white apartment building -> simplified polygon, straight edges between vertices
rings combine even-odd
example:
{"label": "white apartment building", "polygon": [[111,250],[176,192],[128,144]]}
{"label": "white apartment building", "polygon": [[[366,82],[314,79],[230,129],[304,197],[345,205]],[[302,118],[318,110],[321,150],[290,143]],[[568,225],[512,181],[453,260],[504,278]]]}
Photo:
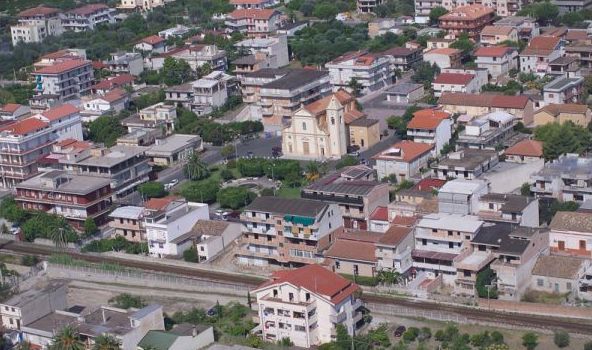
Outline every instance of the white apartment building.
{"label": "white apartment building", "polygon": [[444,68],[438,76],[434,80],[432,83],[435,97],[440,97],[444,92],[461,93],[476,93],[480,92],[482,86],[488,83],[488,73],[486,69],[464,69]]}
{"label": "white apartment building", "polygon": [[233,77],[220,71],[215,71],[192,83],[193,91],[193,95],[192,110],[199,115],[211,113],[214,109],[222,106],[226,103],[228,96],[227,83],[234,78]]}
{"label": "white apartment building", "polygon": [[457,7],[477,4],[494,9],[497,15],[501,17],[514,16],[522,7],[522,5],[527,3],[520,0],[485,0],[481,1],[471,0],[415,0],[415,20],[417,23],[424,24],[429,23],[429,12],[435,7],[444,7],[446,10],[451,11]]}
{"label": "white apartment building", "polygon": [[262,53],[265,55],[268,62],[267,68],[279,68],[289,64],[289,56],[287,40],[287,35],[279,35],[277,36],[272,36],[264,38],[254,38],[246,39],[235,44],[235,46],[238,50],[251,55],[254,55],[258,53]]}
{"label": "white apartment building", "polygon": [[43,67],[31,73],[35,81],[35,93],[33,100],[42,101],[52,99],[58,101],[65,101],[73,99],[79,99],[84,95],[89,94],[93,83],[94,77],[91,61],[80,59],[69,60],[58,62],[50,66]]}
{"label": "white apartment building", "polygon": [[415,142],[421,143],[425,143],[434,145],[434,151],[436,155],[439,155],[444,146],[448,144],[452,136],[451,131],[452,128],[450,115],[442,111],[430,110],[426,110],[424,111],[418,111],[407,125],[407,136]]}
{"label": "white apartment building", "polygon": [[539,200],[532,197],[518,195],[509,193],[488,193],[480,197],[479,202],[479,210],[478,214],[481,219],[485,221],[500,222],[507,222],[528,227],[539,227]]}
{"label": "white apartment building", "polygon": [[413,259],[413,265],[417,271],[423,273],[429,278],[435,278],[441,276],[444,283],[449,285],[453,284],[456,277],[457,271],[453,263],[456,257],[468,246],[483,224],[483,221],[479,220],[477,216],[453,214],[436,213],[424,216],[417,224],[415,232],[415,248],[412,253]]}
{"label": "white apartment building", "polygon": [[508,73],[512,69],[516,69],[518,66],[518,53],[516,49],[505,47],[483,47],[476,50],[474,54],[476,58],[475,62],[478,68],[487,70],[488,74],[492,76],[493,80]]}
{"label": "white apartment building", "polygon": [[117,52],[111,54],[111,59],[103,63],[107,65],[109,71],[118,75],[121,74],[129,74],[136,77],[142,73],[144,69],[144,65],[142,56],[140,53],[132,52]]}
{"label": "white apartment building", "polygon": [[351,81],[354,79],[362,86],[360,93],[365,94],[393,84],[394,82],[394,71],[390,69],[390,59],[386,56],[372,55],[365,51],[359,51],[341,56],[325,64],[325,68],[329,70],[330,81],[334,91],[344,88],[348,88]]}
{"label": "white apartment building", "polygon": [[142,11],[150,11],[154,9],[165,5],[165,0],[121,0],[121,2],[117,9],[124,10],[128,10],[126,11],[134,10],[138,9]]}
{"label": "white apartment building", "polygon": [[115,23],[115,9],[110,8],[104,4],[88,4],[66,12],[62,24],[64,29],[76,32],[87,31],[94,30],[97,26]]}
{"label": "white apartment building", "polygon": [[476,215],[481,211],[480,198],[488,193],[488,183],[483,180],[475,180],[456,179],[446,182],[438,191],[438,209],[440,213],[466,215]]}
{"label": "white apartment building", "polygon": [[519,61],[520,71],[524,73],[533,73],[542,76],[546,75],[549,68],[549,63],[562,56],[564,50],[563,47],[563,41],[560,37],[540,35],[531,39],[527,47],[519,54]]}
{"label": "white apartment building", "polygon": [[83,140],[83,133],[80,112],[80,110],[71,104],[65,104],[51,108],[45,111],[35,115],[33,117],[49,124],[53,128],[54,132],[57,136],[57,140],[69,139],[73,139],[81,141]]}
{"label": "white apartment building", "polygon": [[562,104],[579,103],[582,97],[584,82],[584,77],[569,77],[559,76],[547,84],[543,88],[543,100],[544,104]]}
{"label": "white apartment building", "polygon": [[307,348],[336,340],[336,325],[341,323],[347,330],[348,334],[353,335],[363,317],[360,309],[364,304],[354,296],[359,289],[356,284],[318,265],[312,264],[293,270],[275,271],[272,278],[250,293],[256,296],[259,322],[259,326],[263,340],[275,342],[287,337],[297,346]]}
{"label": "white apartment building", "polygon": [[559,211],[553,218],[550,225],[549,242],[550,249],[553,254],[562,255],[568,255],[590,259],[592,252],[592,213],[586,212],[569,212]]}
{"label": "white apartment building", "polygon": [[[207,64],[213,70],[219,70],[224,71],[227,67],[227,58],[225,50],[221,50],[215,45],[194,45],[172,54],[171,57],[186,61],[193,70],[197,70],[198,68]],[[152,69],[160,70],[164,62],[164,58],[160,60],[153,60],[153,65]]]}
{"label": "white apartment building", "polygon": [[90,122],[98,118],[99,116],[109,114],[114,115],[124,110],[129,99],[128,93],[118,87],[103,95],[97,94],[98,95],[87,96],[83,97],[81,107],[82,109],[81,114],[84,122]]}
{"label": "white apartment building", "polygon": [[11,26],[12,45],[15,46],[20,42],[29,43],[37,43],[41,42],[46,38],[50,36],[58,36],[62,34],[64,30],[62,26],[62,15],[59,9],[43,6],[44,5],[22,11],[18,15],[18,24]]}
{"label": "white apartment building", "polygon": [[145,226],[150,255],[154,257],[178,257],[182,255],[184,251],[190,248],[193,244],[193,236],[190,231],[199,220],[205,220],[209,219],[209,210],[207,204],[201,203],[186,202],[185,200],[175,200],[166,205],[163,209],[151,212],[145,215]]}
{"label": "white apartment building", "polygon": [[157,125],[164,125],[167,134],[171,134],[175,127],[175,123],[177,118],[176,107],[172,105],[164,104],[166,103],[162,102],[157,104],[150,106],[140,110],[139,116],[140,120],[146,122]]}
{"label": "white apartment building", "polygon": [[544,168],[531,176],[532,185],[531,190],[536,197],[553,197],[563,201],[575,201],[579,203],[592,199],[592,158],[586,157],[582,157],[577,154],[566,154],[551,162],[546,163]]}
{"label": "white apartment building", "polygon": [[374,168],[377,172],[378,179],[383,179],[388,177],[394,175],[399,182],[412,179],[419,175],[422,169],[428,169],[428,160],[432,155],[433,145],[426,143],[422,143],[405,140],[397,143],[391,147],[372,157],[376,162]]}

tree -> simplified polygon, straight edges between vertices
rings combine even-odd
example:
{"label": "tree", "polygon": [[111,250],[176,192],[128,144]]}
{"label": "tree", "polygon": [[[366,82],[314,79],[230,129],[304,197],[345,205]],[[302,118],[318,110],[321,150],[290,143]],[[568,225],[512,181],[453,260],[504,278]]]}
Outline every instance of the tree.
{"label": "tree", "polygon": [[519,13],[519,15],[526,15],[534,18],[542,25],[547,25],[557,19],[559,15],[559,8],[548,0],[528,5],[522,9]]}
{"label": "tree", "polygon": [[93,218],[92,217],[88,217],[84,222],[84,229],[85,235],[90,236],[95,234],[98,230],[98,228]]}
{"label": "tree", "polygon": [[[477,274],[476,282],[475,286],[479,297],[486,298],[497,299],[498,296],[496,287],[491,286],[495,276],[494,270],[487,268]],[[486,287],[489,285],[490,287]]]}
{"label": "tree", "polygon": [[534,350],[538,345],[538,337],[535,333],[531,332],[526,332],[522,337],[522,345],[528,350]]}
{"label": "tree", "polygon": [[554,343],[560,348],[564,348],[570,345],[570,337],[569,333],[563,330],[556,330],[554,333]]}
{"label": "tree", "polygon": [[19,206],[16,202],[12,196],[5,197],[0,203],[0,217],[1,217],[11,222],[16,223],[21,223],[25,221],[28,217],[28,213]]}
{"label": "tree", "polygon": [[229,187],[222,189],[218,192],[217,199],[221,207],[225,208],[238,209],[249,204],[253,200],[256,195],[244,187]]}
{"label": "tree", "polygon": [[223,147],[220,152],[221,156],[225,158],[226,159],[230,158],[231,156],[235,154],[235,146],[231,144],[228,144]]}
{"label": "tree", "polygon": [[320,177],[320,165],[319,163],[315,161],[310,161],[312,162],[307,163],[305,169],[306,177],[308,181],[314,181]]}
{"label": "tree", "polygon": [[120,344],[120,342],[115,338],[109,335],[103,334],[102,334],[95,338],[95,343],[92,349],[95,350],[119,350],[121,349]]}
{"label": "tree", "polygon": [[448,13],[448,9],[447,11],[444,7],[439,6],[432,8],[430,11],[429,16],[431,24],[437,24],[440,17]]}
{"label": "tree", "polygon": [[534,132],[535,139],[543,142],[543,152],[546,160],[556,159],[561,155],[568,153],[581,153],[590,147],[592,143],[592,134],[586,129],[571,122],[562,124],[552,123],[537,127]]}
{"label": "tree", "polygon": [[67,247],[67,243],[70,241],[68,237],[73,233],[72,229],[64,220],[63,224],[56,227],[51,231],[50,238],[55,245],[55,246],[59,248],[63,248]]}
{"label": "tree", "polygon": [[185,82],[190,80],[192,76],[192,72],[191,68],[188,63],[184,60],[174,58],[169,56],[165,58],[161,74],[162,76],[162,80],[165,84],[169,86],[182,84]]}
{"label": "tree", "polygon": [[530,196],[531,194],[531,188],[530,190],[531,185],[527,182],[526,182],[521,185],[520,192],[522,196]]}
{"label": "tree", "polygon": [[358,165],[359,163],[359,159],[355,157],[349,155],[345,155],[338,161],[335,167],[338,169],[349,166]]}
{"label": "tree", "polygon": [[220,176],[224,181],[228,181],[234,179],[235,177],[232,171],[228,169],[225,168],[220,171]]}
{"label": "tree", "polygon": [[109,299],[109,303],[118,308],[124,309],[137,308],[142,308],[146,306],[146,304],[142,297],[133,295],[128,293],[122,293],[113,298]]}
{"label": "tree", "polygon": [[66,325],[52,338],[52,343],[49,347],[50,350],[84,350],[84,343],[81,339],[77,330],[72,326]]}
{"label": "tree", "polygon": [[474,42],[469,38],[467,33],[461,33],[456,41],[451,44],[450,45],[451,48],[457,49],[461,51],[464,56],[468,55],[471,53],[475,46]]}
{"label": "tree", "polygon": [[199,259],[196,247],[194,246],[190,246],[192,247],[188,249],[183,252],[183,257],[184,261],[196,263],[199,262]]}
{"label": "tree", "polygon": [[218,182],[213,180],[208,180],[204,181],[195,182],[193,181],[183,185],[181,189],[181,195],[187,199],[188,201],[206,203],[212,203],[216,201],[217,196],[220,186]]}
{"label": "tree", "polygon": [[94,142],[99,143],[103,143],[107,147],[114,145],[117,139],[121,136],[127,133],[127,129],[121,125],[118,119],[114,117],[110,116],[102,116],[89,123],[88,129],[89,131],[89,139]]}
{"label": "tree", "polygon": [[425,89],[430,89],[433,81],[436,74],[439,74],[440,70],[436,64],[430,65],[430,63],[423,61],[416,67],[415,72],[412,76],[411,80],[416,83],[423,83]]}
{"label": "tree", "polygon": [[382,269],[378,271],[377,277],[378,281],[384,284],[391,285],[393,285],[399,283],[401,279],[401,277],[400,273],[391,269]]}
{"label": "tree", "polygon": [[585,343],[584,346],[584,350],[592,350],[592,341],[589,341]]}
{"label": "tree", "polygon": [[321,19],[325,19],[328,20],[333,19],[337,15],[338,11],[337,7],[331,3],[327,3],[323,2],[319,3],[314,7],[312,15]]}
{"label": "tree", "polygon": [[196,153],[193,153],[185,165],[183,169],[186,176],[191,180],[200,180],[206,178],[211,174],[206,163],[202,161]]}
{"label": "tree", "polygon": [[138,192],[143,196],[147,198],[159,198],[164,197],[167,193],[164,188],[164,184],[157,182],[153,181],[151,182],[147,182],[142,184],[138,186]]}
{"label": "tree", "polygon": [[348,83],[348,87],[351,89],[354,96],[359,96],[360,93],[363,88],[363,86],[354,76]]}

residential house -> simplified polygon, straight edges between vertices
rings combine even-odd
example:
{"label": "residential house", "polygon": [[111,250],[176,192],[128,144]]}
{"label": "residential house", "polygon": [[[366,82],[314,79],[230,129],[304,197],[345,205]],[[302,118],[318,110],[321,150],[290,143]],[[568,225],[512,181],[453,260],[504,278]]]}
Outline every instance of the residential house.
{"label": "residential house", "polygon": [[116,10],[110,8],[104,4],[88,4],[73,9],[64,13],[64,17],[62,20],[62,25],[65,31],[66,30],[77,32],[90,31],[95,30],[98,26],[111,24],[115,24],[115,14]]}
{"label": "residential house", "polygon": [[326,259],[326,262],[333,272],[354,276],[374,277],[377,271],[376,266],[375,244],[384,234],[376,232],[354,230],[350,231],[345,230],[337,234],[335,240],[327,250],[323,254]]}
{"label": "residential house", "polygon": [[368,221],[371,215],[377,207],[387,205],[389,201],[389,193],[388,184],[374,181],[372,169],[361,166],[355,166],[339,170],[320,179],[308,186],[302,189],[301,196],[303,198],[338,204],[344,221],[344,227],[365,230],[368,228]]}
{"label": "residential house", "polygon": [[136,52],[117,52],[111,54],[111,59],[104,62],[107,66],[107,69],[111,72],[117,75],[122,74],[129,74],[135,77],[139,76],[144,70],[144,66],[143,59],[141,54]]}
{"label": "residential house", "polygon": [[446,14],[438,18],[440,28],[447,30],[448,34],[452,34],[457,36],[464,32],[471,38],[477,38],[485,27],[493,22],[495,15],[495,11],[491,8],[479,5],[468,5],[466,6],[460,6],[455,8]]}
{"label": "residential house", "polygon": [[343,325],[349,335],[353,335],[362,322],[362,314],[360,310],[363,304],[354,294],[360,289],[356,284],[318,265],[308,265],[297,269],[273,272],[272,278],[250,292],[256,296],[257,310],[262,332],[262,338],[267,341],[276,342],[284,338],[288,338],[297,346],[307,348],[336,340],[336,325]]}
{"label": "residential house", "polygon": [[460,50],[452,48],[441,48],[437,49],[433,49],[429,51],[424,53],[424,61],[430,63],[430,65],[437,65],[441,69],[446,68],[457,67],[461,65],[461,59],[462,53]]}
{"label": "residential house", "polygon": [[117,9],[128,11],[139,10],[143,12],[151,11],[154,9],[165,5],[165,0],[121,0],[121,2]]}
{"label": "residential house", "polygon": [[174,27],[168,28],[158,32],[158,35],[163,38],[166,39],[173,38],[171,39],[178,38],[182,38],[189,34],[190,30],[190,28],[184,25],[180,24],[176,24]]}
{"label": "residential house", "polygon": [[432,81],[432,88],[436,97],[440,97],[443,92],[472,93],[478,93],[483,85],[487,84],[488,80],[487,70],[483,69],[458,69],[444,68],[438,76]]}
{"label": "residential house", "polygon": [[546,105],[551,103],[558,104],[565,104],[581,102],[584,89],[584,77],[578,77],[568,78],[563,76],[559,76],[543,87],[543,100]]}
{"label": "residential house", "polygon": [[144,128],[161,130],[164,134],[168,135],[172,134],[175,128],[175,124],[177,119],[176,107],[162,102],[142,109],[138,115],[133,115],[123,120],[122,124],[127,127],[129,132],[131,132],[137,129],[146,129]]}
{"label": "residential house", "polygon": [[238,238],[241,236],[242,231],[242,227],[240,224],[226,221],[200,220],[193,226],[192,231],[196,238],[196,248],[199,262],[203,262],[208,261],[220,254]]}
{"label": "residential house", "polygon": [[399,83],[392,86],[386,90],[386,101],[401,104],[411,104],[417,102],[423,98],[425,94],[424,88],[423,84],[407,83]]}
{"label": "residential house", "polygon": [[40,43],[50,36],[60,36],[64,30],[62,24],[61,12],[59,9],[42,5],[25,10],[18,13],[18,23],[10,27],[12,43],[15,47],[19,42],[30,43]]}
{"label": "residential house", "polygon": [[478,149],[462,149],[462,150],[448,154],[446,158],[433,165],[432,166],[436,177],[440,179],[457,178],[470,180],[475,179],[495,166],[499,161],[497,152],[492,150]]}
{"label": "residential house", "polygon": [[484,27],[480,34],[480,43],[484,46],[492,46],[500,44],[507,41],[518,42],[518,31],[515,27],[511,26],[487,25],[489,26]]}
{"label": "residential house", "polygon": [[5,121],[13,121],[18,119],[22,119],[30,115],[31,111],[29,106],[13,103],[7,103],[7,104],[0,106],[0,120]]}
{"label": "residential house", "polygon": [[147,350],[151,349],[166,350],[204,349],[215,342],[213,326],[209,325],[197,325],[186,323],[173,325],[173,328],[167,331],[163,330],[149,330],[145,336],[141,340],[138,344],[137,350]]}
{"label": "residential house", "polygon": [[187,109],[191,109],[194,98],[194,93],[193,82],[184,83],[184,84],[167,87],[165,90],[165,101],[171,104],[175,104],[179,107],[183,107]]}
{"label": "residential house", "polygon": [[586,280],[586,274],[591,272],[591,259],[585,259],[577,257],[549,255],[540,255],[536,263],[533,268],[530,289],[531,290],[555,294],[568,295],[572,297],[586,300],[590,300],[590,295],[587,286],[590,282]]}
{"label": "residential house", "polygon": [[498,20],[493,24],[496,26],[510,26],[516,28],[518,35],[518,39],[525,41],[529,41],[533,37],[540,35],[540,29],[536,19],[526,16],[516,16],[512,15]]}
{"label": "residential house", "polygon": [[116,209],[109,214],[110,221],[109,225],[113,230],[112,236],[115,237],[120,236],[131,242],[146,242],[146,233],[144,219],[145,210],[144,207],[130,206],[123,206]]}
{"label": "residential house", "polygon": [[508,74],[510,70],[518,68],[518,53],[516,49],[508,47],[480,47],[473,53],[476,58],[475,62],[480,69],[487,69],[488,74],[494,79],[497,79],[501,76]]}
{"label": "residential house", "polygon": [[309,26],[309,22],[305,21],[286,21],[288,22],[283,22],[277,30],[277,34],[281,35],[285,35],[288,37],[293,37],[300,31],[308,27]]}
{"label": "residential house", "polygon": [[559,57],[549,62],[548,69],[547,73],[551,75],[558,76],[562,76],[568,78],[573,78],[581,76],[581,71],[577,57],[568,55]]}
{"label": "residential house", "polygon": [[277,1],[273,0],[231,0],[230,3],[232,5],[237,9],[263,9],[269,7],[271,7],[278,3]]}
{"label": "residential house", "polygon": [[32,107],[40,107],[40,109],[45,109],[60,102],[76,99],[80,99],[84,95],[89,94],[94,78],[91,61],[79,59],[70,59],[72,60],[61,61],[49,66],[43,67],[36,70],[31,73],[35,81],[34,93],[30,103]]}
{"label": "residential house", "polygon": [[428,160],[432,155],[434,145],[427,143],[422,143],[404,140],[398,142],[386,150],[379,153],[373,157],[376,163],[373,169],[376,169],[378,178],[383,179],[392,176],[396,178],[397,182],[401,182],[421,176],[422,171],[428,171]]}
{"label": "residential house", "polygon": [[[241,73],[255,71],[254,66],[257,65],[261,68],[279,68],[289,64],[289,55],[286,35],[278,35],[278,36],[263,38],[251,38],[243,40],[235,44],[235,46],[240,52],[244,52],[248,54],[246,57],[249,57],[254,63],[245,67],[247,60],[243,57],[243,63],[235,68]],[[253,66],[253,69],[247,69],[252,66]]]}
{"label": "residential house", "polygon": [[275,197],[258,197],[247,206],[241,215],[242,229],[243,233],[239,241],[239,247],[236,252],[237,259],[240,264],[261,266],[274,265],[298,266],[304,264],[313,264],[320,263],[323,259],[321,253],[334,239],[332,232],[344,225],[341,213],[337,205],[327,202],[304,199],[286,199]]}
{"label": "residential house", "polygon": [[390,59],[390,66],[392,71],[396,71],[398,70],[404,72],[408,71],[416,67],[423,59],[423,53],[421,49],[417,48],[415,49],[403,47],[395,47],[382,52],[379,54],[385,56]]}
{"label": "residential house", "polygon": [[568,255],[587,258],[589,259],[592,253],[592,245],[591,241],[592,235],[592,214],[585,212],[569,212],[559,211],[553,218],[550,225],[549,242],[549,246],[552,254],[561,255]]}
{"label": "residential house", "polygon": [[527,47],[520,53],[519,58],[520,71],[524,73],[533,73],[541,76],[545,75],[548,70],[548,63],[561,56],[563,51],[563,42],[561,38],[554,36],[541,35],[532,38],[529,42]]}
{"label": "residential house", "polygon": [[377,207],[373,212],[370,217],[369,222],[369,231],[376,232],[381,232],[383,233],[387,231],[390,226],[388,207]]}
{"label": "residential house", "polygon": [[83,231],[85,226],[85,220],[92,219],[97,225],[101,225],[107,221],[107,215],[111,208],[111,193],[110,180],[97,177],[70,174],[64,171],[54,170],[26,180],[16,185],[16,194],[15,199],[21,208],[28,210],[35,210],[49,213],[64,217],[76,230]]}
{"label": "residential house", "polygon": [[226,17],[225,24],[228,32],[239,32],[254,37],[266,37],[275,33],[280,25],[281,19],[280,12],[274,9],[236,9]]}
{"label": "residential house", "polygon": [[553,161],[546,163],[543,169],[531,176],[532,185],[531,190],[534,195],[538,197],[554,197],[561,201],[575,201],[580,203],[592,198],[592,158],[582,157],[576,154],[566,154]]}
{"label": "residential house", "polygon": [[534,117],[534,122],[533,126],[541,126],[550,123],[556,123],[563,124],[569,121],[582,127],[587,127],[592,121],[592,112],[588,106],[584,104],[562,103],[551,103],[535,112]]}
{"label": "residential house", "polygon": [[80,114],[83,122],[90,122],[95,120],[102,115],[116,115],[125,109],[129,100],[129,94],[122,89],[116,88],[103,95],[90,95],[82,97],[82,101]]}
{"label": "residential house", "polygon": [[351,148],[355,148],[358,150],[366,150],[375,145],[381,140],[380,131],[379,120],[362,117],[354,120],[345,125],[349,131],[348,140],[348,144]]}
{"label": "residential house", "polygon": [[513,127],[516,120],[515,116],[505,112],[499,111],[489,113],[484,116],[469,122],[465,126],[465,130],[460,132],[456,143],[458,148],[483,149],[489,149],[494,150],[505,143],[509,138],[515,134]]}
{"label": "residential house", "polygon": [[440,154],[441,150],[448,144],[451,138],[451,132],[452,126],[451,115],[443,111],[432,109],[425,109],[414,112],[413,117],[409,122],[407,126],[407,136],[415,142],[431,144],[434,145],[433,153],[436,155]]}
{"label": "residential house", "polygon": [[592,67],[592,49],[591,45],[584,43],[580,42],[576,42],[571,44],[564,47],[565,53],[568,56],[576,57],[579,65],[583,69],[587,69],[589,72]]}
{"label": "residential house", "polygon": [[532,123],[534,105],[532,101],[529,97],[524,95],[516,96],[509,96],[493,94],[476,94],[454,93],[444,93],[440,98],[438,102],[442,109],[450,113],[455,113],[466,114],[470,116],[478,116],[497,111],[504,112],[517,118],[525,125]]}
{"label": "residential house", "polygon": [[192,83],[193,93],[192,110],[199,115],[203,115],[211,113],[214,109],[222,107],[227,101],[229,84],[234,78],[226,73],[219,71],[213,71],[213,72]]}
{"label": "residential house", "polygon": [[376,8],[382,4],[382,0],[356,0],[356,5],[358,13],[373,13]]}
{"label": "residential house", "polygon": [[441,38],[439,37],[431,37],[427,38],[426,43],[426,48],[422,51],[427,52],[431,50],[434,49],[450,48],[450,45],[456,41],[456,39],[449,36],[446,36]]}
{"label": "residential house", "polygon": [[[154,257],[177,257],[182,256],[183,252],[192,247],[194,243],[191,231],[192,227],[200,220],[205,220],[209,219],[208,204],[188,202],[184,200],[176,199],[171,201],[163,208],[159,210],[146,213],[144,217],[145,221],[146,235],[148,243],[149,254]],[[145,207],[150,207],[147,203]]]}
{"label": "residential house", "polygon": [[477,215],[480,210],[480,201],[481,197],[487,195],[488,191],[488,185],[486,181],[482,180],[472,180],[458,179],[451,180],[445,183],[437,190],[438,210],[439,213],[466,215]]}
{"label": "residential house", "polygon": [[388,229],[375,244],[376,267],[378,271],[385,270],[398,272],[402,274],[406,273],[412,266],[413,262],[411,255],[414,245],[414,231],[412,227],[392,224]]}
{"label": "residential house", "polygon": [[427,214],[438,212],[438,203],[437,192],[447,181],[431,178],[424,178],[411,188],[401,190],[395,194],[395,200],[388,205],[388,219],[389,217],[394,225],[396,221],[400,225],[410,227],[414,225],[417,217]]}
{"label": "residential house", "polygon": [[219,71],[224,71],[227,67],[227,60],[226,51],[220,49],[215,45],[209,45],[199,44],[187,47],[183,47],[173,50],[172,50],[160,55],[151,57],[150,60],[152,69],[158,70],[162,69],[165,57],[171,57],[185,61],[188,63],[192,70],[197,71],[201,66],[208,65],[212,70]]}
{"label": "residential house", "polygon": [[163,53],[167,51],[166,39],[165,39],[158,35],[153,35],[142,38],[134,47],[135,49],[145,53],[150,53],[154,54],[159,53]]}
{"label": "residential house", "polygon": [[135,77],[129,74],[119,74],[121,75],[107,77],[97,83],[91,87],[92,93],[102,95],[108,94],[111,90],[119,88],[125,90],[133,87]]}
{"label": "residential house", "polygon": [[505,159],[506,162],[519,163],[527,163],[539,161],[543,158],[543,143],[540,141],[526,139],[521,141],[510,147],[504,151]]}
{"label": "residential house", "polygon": [[481,220],[496,222],[507,222],[528,227],[539,227],[539,203],[538,199],[526,196],[513,194],[489,193],[481,196],[479,200],[479,210],[478,215]]}
{"label": "residential house", "polygon": [[588,0],[566,1],[568,0],[552,0],[552,4],[556,5],[559,9],[560,14],[574,13],[582,11],[590,10],[592,6],[592,2]]}
{"label": "residential house", "polygon": [[395,76],[391,66],[389,58],[383,55],[371,54],[367,51],[358,51],[345,54],[325,64],[325,68],[329,70],[330,82],[333,87],[334,91],[344,88],[350,87],[352,81],[359,83],[359,94],[366,94],[393,84]]}
{"label": "residential house", "polygon": [[191,156],[197,151],[202,150],[203,146],[201,138],[197,135],[174,134],[165,138],[156,140],[154,145],[150,146],[146,151],[145,155],[149,158],[152,164],[166,167],[171,166],[188,161]]}

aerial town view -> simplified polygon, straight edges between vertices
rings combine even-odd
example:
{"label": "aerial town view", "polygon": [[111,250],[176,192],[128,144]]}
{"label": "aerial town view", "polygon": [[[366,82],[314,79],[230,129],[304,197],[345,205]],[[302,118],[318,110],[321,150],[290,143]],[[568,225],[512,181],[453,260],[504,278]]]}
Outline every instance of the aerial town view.
{"label": "aerial town view", "polygon": [[0,350],[574,350],[592,350],[592,0],[0,0]]}

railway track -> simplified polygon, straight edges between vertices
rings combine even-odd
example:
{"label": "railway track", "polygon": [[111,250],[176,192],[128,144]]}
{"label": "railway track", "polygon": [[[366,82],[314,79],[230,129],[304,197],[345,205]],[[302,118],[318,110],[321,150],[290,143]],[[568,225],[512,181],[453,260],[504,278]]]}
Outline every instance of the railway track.
{"label": "railway track", "polygon": [[[429,301],[420,301],[398,297],[380,296],[372,294],[365,294],[361,297],[365,302],[375,304],[392,305],[426,311],[461,315],[471,321],[494,324],[501,324],[518,327],[535,328],[550,330],[563,329],[570,332],[588,335],[592,335],[592,321],[531,314],[505,312],[494,310],[486,310],[456,305],[443,304]],[[42,257],[46,257],[57,253],[66,254],[74,258],[94,263],[114,263],[126,267],[180,275],[212,281],[218,281],[256,287],[264,279],[255,277],[214,271],[166,265],[157,263],[132,261],[115,257],[103,257],[71,251],[58,251],[51,247],[39,246],[11,241],[0,241],[0,249],[21,254],[36,255]]]}

